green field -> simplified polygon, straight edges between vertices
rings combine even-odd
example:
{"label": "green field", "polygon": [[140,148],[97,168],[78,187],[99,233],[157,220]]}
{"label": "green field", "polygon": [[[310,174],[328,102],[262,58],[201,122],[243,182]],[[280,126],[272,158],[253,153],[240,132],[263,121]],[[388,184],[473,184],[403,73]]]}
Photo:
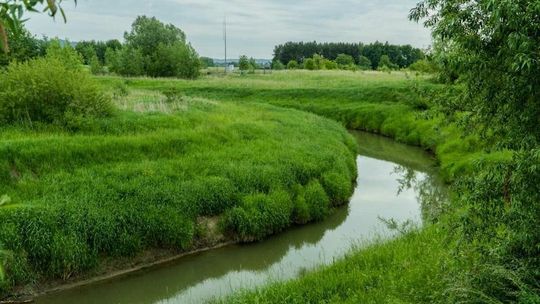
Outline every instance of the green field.
{"label": "green field", "polygon": [[[247,241],[259,240],[293,225],[324,219],[333,207],[347,203],[356,175],[355,160],[356,144],[346,129],[360,129],[382,134],[432,151],[438,156],[442,175],[449,183],[473,170],[472,164],[497,162],[509,158],[511,152],[481,153],[476,135],[462,136],[456,127],[444,124],[439,116],[431,114],[429,95],[444,89],[423,77],[401,73],[319,71],[287,71],[264,75],[232,75],[225,77],[210,76],[194,81],[168,79],[101,77],[96,78],[113,98],[117,109],[112,117],[91,120],[72,132],[48,126],[34,128],[12,127],[1,129],[2,181],[0,192],[10,197],[14,205],[0,210],[0,240],[14,255],[8,266],[9,280],[4,287],[8,292],[12,287],[58,279],[75,279],[99,273],[104,261],[135,257],[151,250],[160,249],[181,252],[224,239]],[[224,301],[238,303],[358,302],[375,301],[432,302],[444,297],[444,288],[450,288],[447,275],[454,271],[445,219],[440,223],[392,242],[353,252],[342,261],[289,283],[279,283],[254,292],[236,295]],[[218,219],[218,230],[208,228],[204,219]]]}
{"label": "green field", "polygon": [[[7,267],[9,283],[6,287],[54,279],[64,280],[96,271],[105,259],[135,256],[151,249],[189,250],[205,242],[206,230],[200,219],[219,217],[219,235],[244,241],[257,240],[293,225],[324,219],[333,207],[347,203],[356,176],[354,139],[338,123],[306,113],[265,104],[232,102],[204,98],[180,97],[167,100],[163,94],[129,85],[128,94],[114,99],[119,109],[112,117],[94,120],[75,132],[58,130],[53,127],[33,128],[12,127],[1,130],[0,150],[2,171],[0,192],[9,196],[13,204],[0,211],[0,240],[13,256]],[[148,80],[128,80],[135,83],[177,84],[173,82]],[[118,88],[114,83],[125,81],[114,78],[106,88],[116,95]],[[195,88],[206,81],[178,83],[179,87],[191,85]]]}

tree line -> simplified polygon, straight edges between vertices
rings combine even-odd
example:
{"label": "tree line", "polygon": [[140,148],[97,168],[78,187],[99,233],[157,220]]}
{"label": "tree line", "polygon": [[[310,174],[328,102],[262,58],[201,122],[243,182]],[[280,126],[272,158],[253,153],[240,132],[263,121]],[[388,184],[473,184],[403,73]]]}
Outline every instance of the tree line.
{"label": "tree line", "polygon": [[302,65],[307,58],[313,58],[314,55],[319,55],[329,60],[335,61],[341,55],[347,55],[352,57],[356,65],[365,66],[368,58],[372,70],[379,69],[381,57],[387,56],[391,63],[396,65],[399,68],[406,68],[418,61],[425,58],[425,54],[421,49],[415,48],[410,45],[393,45],[388,43],[376,42],[370,44],[356,43],[347,43],[343,42],[337,43],[319,43],[315,41],[313,42],[289,42],[279,45],[274,48],[274,56],[273,61],[286,65],[292,61]]}
{"label": "tree line", "polygon": [[[132,29],[124,34],[124,44],[117,39],[106,41],[81,41],[73,44],[67,41],[61,41],[63,47],[74,48],[80,56],[83,64],[88,65],[93,74],[99,74],[110,72],[125,76],[175,77],[192,79],[198,77],[200,67],[206,62],[201,60],[196,51],[186,40],[186,35],[182,30],[171,24],[165,24],[154,17],[138,16],[132,25]],[[9,52],[0,52],[0,67],[6,67],[12,62],[24,62],[39,57],[45,56],[46,51],[52,40],[46,37],[39,39],[26,30],[21,23],[6,32],[6,39],[9,43]]]}

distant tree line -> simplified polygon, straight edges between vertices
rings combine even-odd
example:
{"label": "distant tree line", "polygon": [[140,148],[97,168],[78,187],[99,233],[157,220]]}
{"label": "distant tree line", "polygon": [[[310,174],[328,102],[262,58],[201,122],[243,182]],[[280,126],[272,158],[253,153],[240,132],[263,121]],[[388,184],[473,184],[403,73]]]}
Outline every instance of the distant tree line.
{"label": "distant tree line", "polygon": [[[132,25],[131,31],[124,34],[124,44],[117,40],[101,41],[81,41],[73,44],[67,41],[60,41],[64,46],[69,47],[73,46],[82,59],[82,63],[90,67],[91,73],[98,74],[110,72],[125,76],[175,77],[192,79],[199,75],[199,69],[204,66],[213,66],[213,61],[209,58],[201,59],[192,46],[186,41],[186,37],[183,31],[171,24],[165,24],[153,17],[139,16]],[[7,32],[10,43],[10,52],[0,52],[0,67],[6,67],[12,62],[25,62],[31,59],[45,56],[46,50],[51,42],[47,37],[39,39],[29,33],[20,23],[16,30],[11,30]]]}
{"label": "distant tree line", "polygon": [[387,43],[377,42],[369,44],[357,43],[319,43],[315,42],[288,42],[284,44],[276,46],[274,50],[274,62],[278,61],[285,65],[292,61],[302,65],[306,59],[313,58],[313,55],[319,55],[329,60],[334,61],[340,56],[344,59],[343,55],[347,55],[353,58],[354,64],[365,67],[368,59],[372,69],[379,69],[380,61],[382,56],[387,56],[391,63],[398,68],[406,68],[418,61],[425,58],[425,54],[421,49],[415,48],[410,45],[394,45]]}

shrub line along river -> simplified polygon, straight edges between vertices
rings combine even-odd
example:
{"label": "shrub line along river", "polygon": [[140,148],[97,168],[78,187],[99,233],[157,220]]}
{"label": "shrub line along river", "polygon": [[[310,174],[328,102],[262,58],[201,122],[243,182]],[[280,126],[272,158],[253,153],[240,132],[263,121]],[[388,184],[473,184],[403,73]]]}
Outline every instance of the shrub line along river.
{"label": "shrub line along river", "polygon": [[362,132],[353,132],[359,143],[360,150],[357,162],[359,175],[357,181],[357,186],[348,206],[338,209],[328,218],[321,222],[295,228],[257,243],[244,245],[233,245],[188,256],[174,262],[143,270],[132,275],[47,295],[36,299],[37,304],[88,303],[142,304],[151,303],[199,303],[230,294],[241,289],[257,287],[269,282],[294,278],[309,270],[340,258],[354,246],[361,246],[381,239],[394,237],[399,231],[388,227],[394,225],[407,227],[420,226],[436,218],[446,200],[446,190],[438,177],[433,156],[418,148],[400,144],[386,138]]}

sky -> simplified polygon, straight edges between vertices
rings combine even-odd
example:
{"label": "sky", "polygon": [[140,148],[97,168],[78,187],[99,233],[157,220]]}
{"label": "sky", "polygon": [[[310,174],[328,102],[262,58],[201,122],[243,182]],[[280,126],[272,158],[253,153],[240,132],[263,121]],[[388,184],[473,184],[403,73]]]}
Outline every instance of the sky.
{"label": "sky", "polygon": [[26,25],[30,31],[38,36],[56,37],[72,41],[122,39],[124,32],[129,30],[134,19],[139,15],[154,16],[166,23],[171,23],[180,28],[186,33],[188,39],[202,57],[224,58],[223,33],[223,19],[227,18],[228,58],[236,58],[244,54],[250,57],[270,59],[273,55],[274,46],[289,41],[348,42],[362,42],[387,41],[394,44],[410,44],[416,47],[425,48],[430,45],[431,40],[429,31],[420,25],[408,20],[408,13],[418,0],[78,0],[77,6],[71,0],[64,0],[63,6],[67,16],[67,24],[60,16],[53,20],[44,14],[28,13],[29,20]]}

